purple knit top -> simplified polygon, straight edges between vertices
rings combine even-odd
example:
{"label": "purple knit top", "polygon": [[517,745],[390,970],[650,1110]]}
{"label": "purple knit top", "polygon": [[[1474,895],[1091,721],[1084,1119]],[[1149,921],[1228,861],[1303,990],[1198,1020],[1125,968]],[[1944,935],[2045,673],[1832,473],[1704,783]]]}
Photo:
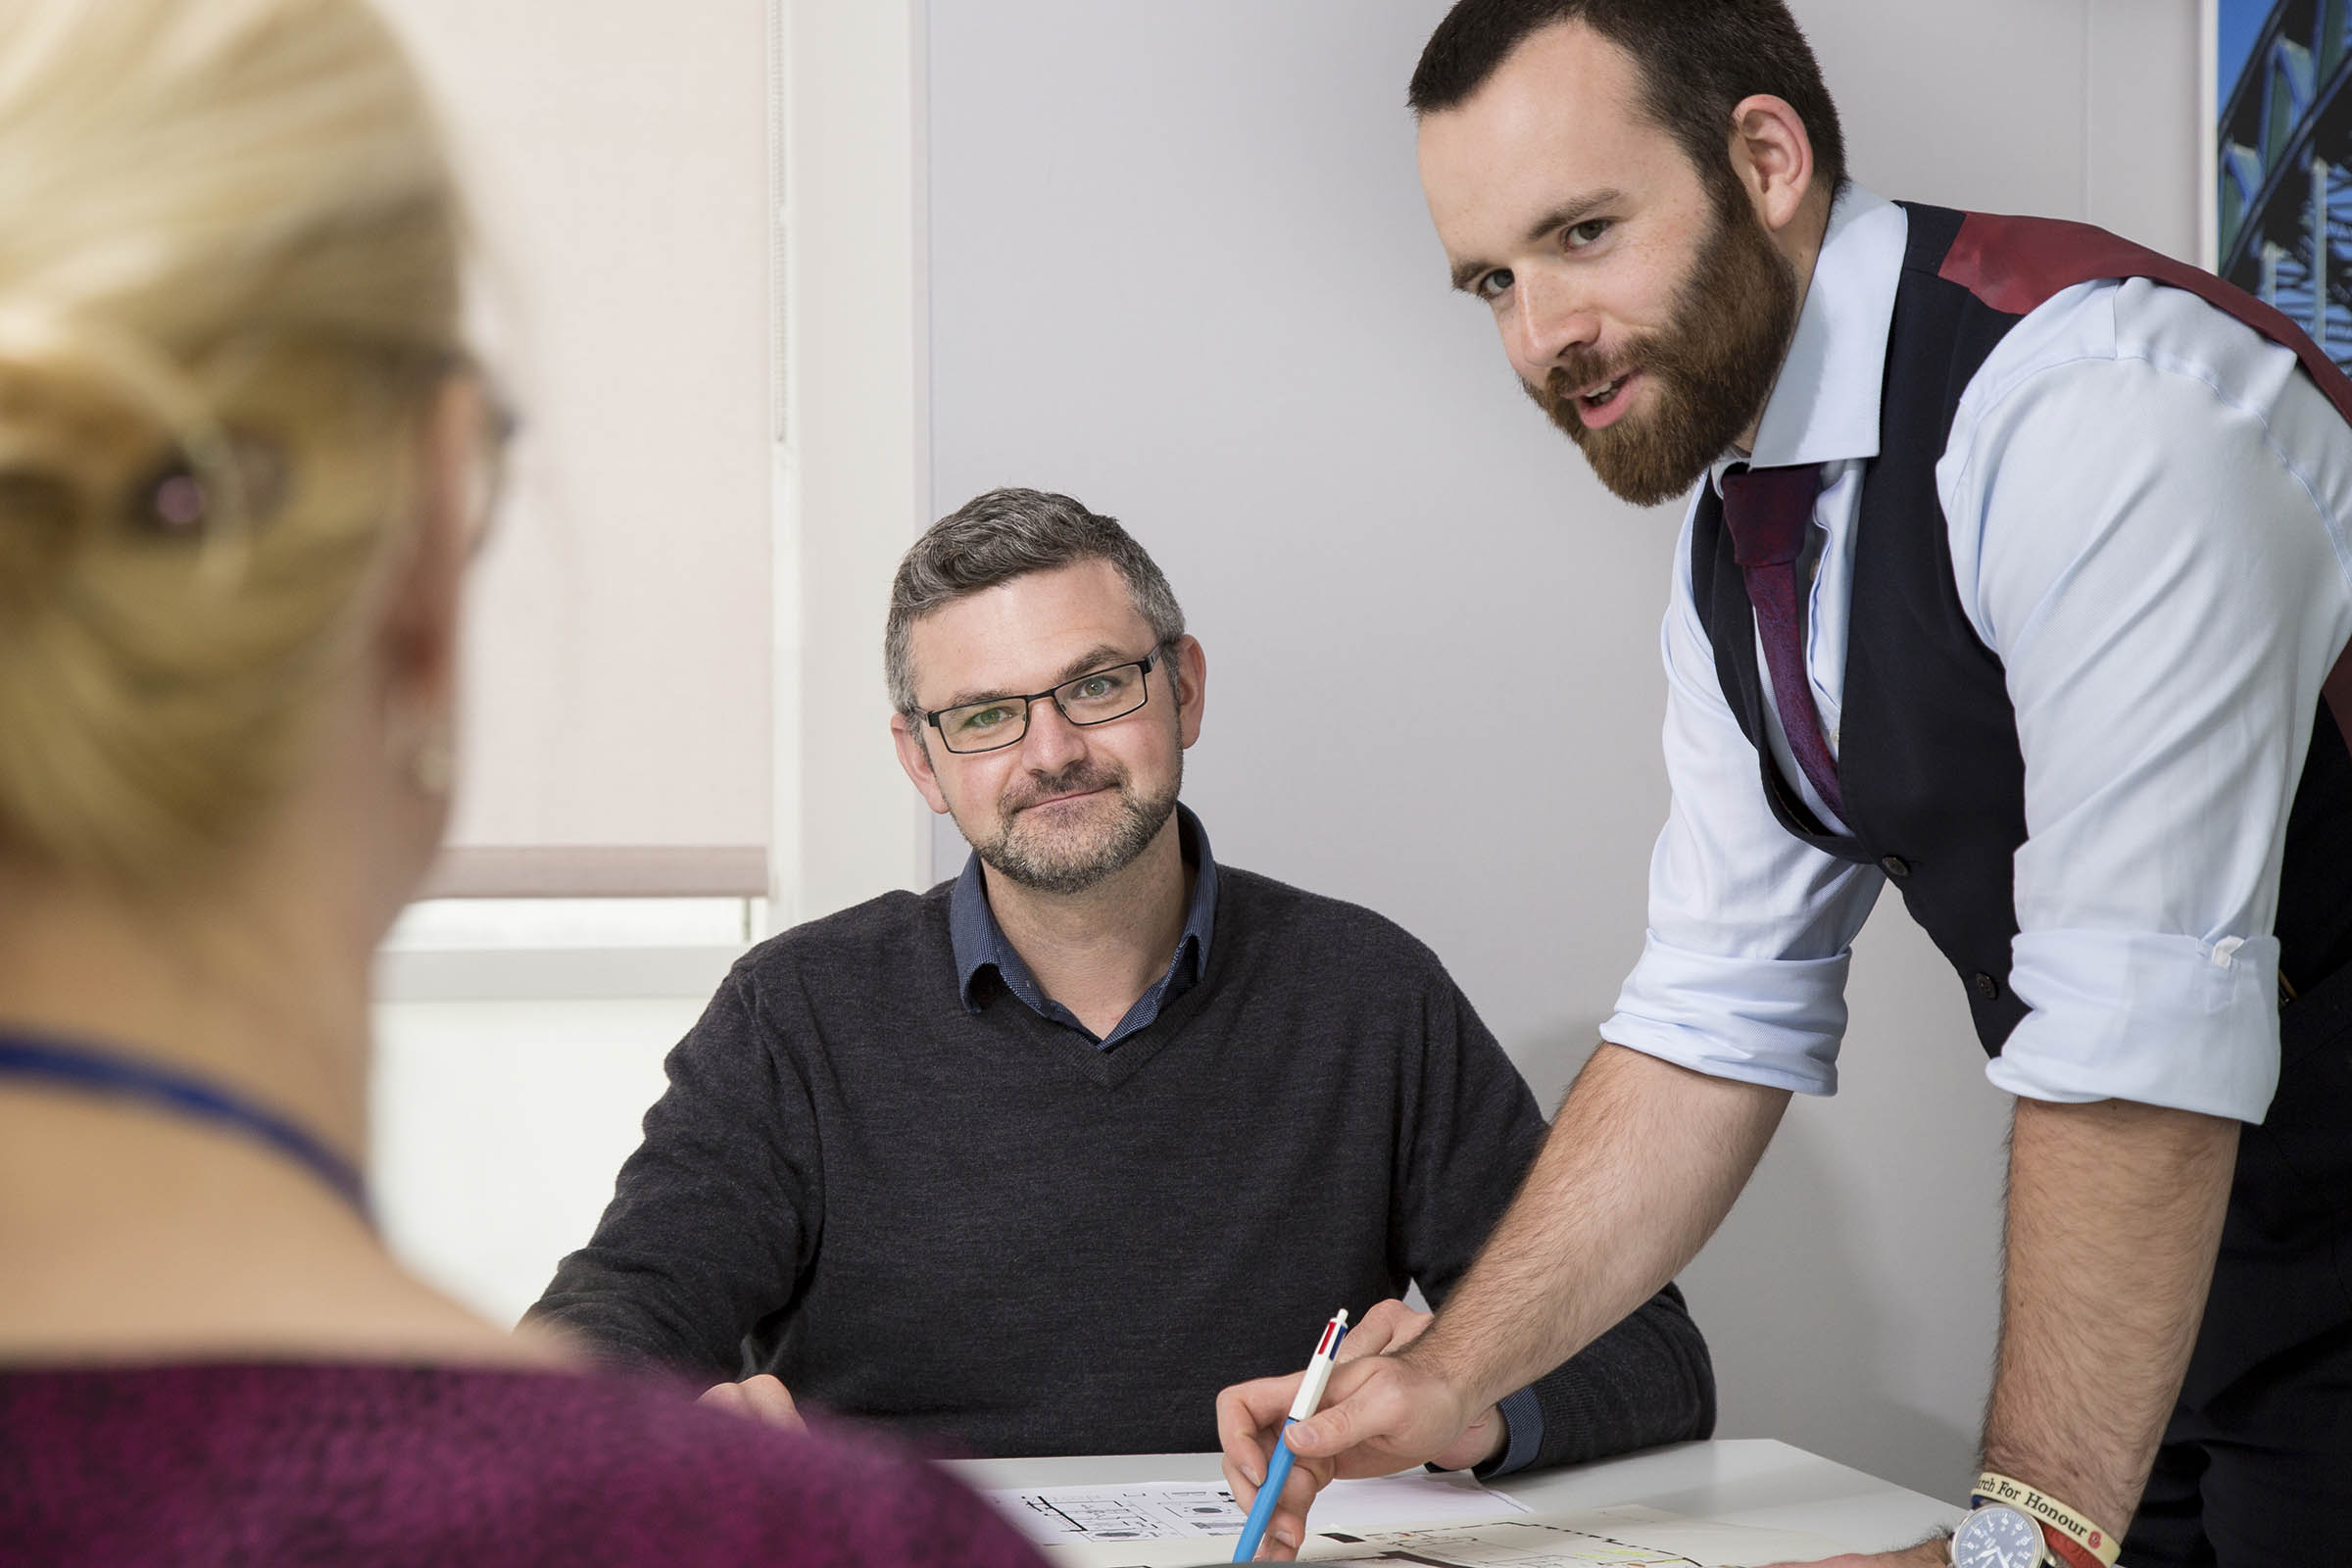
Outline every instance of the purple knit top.
{"label": "purple knit top", "polygon": [[939,1472],[867,1438],[789,1435],[692,1404],[671,1387],[548,1372],[361,1364],[223,1363],[0,1371],[0,1558],[12,1564],[438,1564],[888,1565],[1037,1568],[1038,1558],[982,1501]]}

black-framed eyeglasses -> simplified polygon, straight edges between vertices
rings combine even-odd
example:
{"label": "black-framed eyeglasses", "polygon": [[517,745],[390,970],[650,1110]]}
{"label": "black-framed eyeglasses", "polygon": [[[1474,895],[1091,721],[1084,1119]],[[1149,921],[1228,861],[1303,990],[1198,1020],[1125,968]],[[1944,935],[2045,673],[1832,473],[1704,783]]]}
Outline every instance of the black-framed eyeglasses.
{"label": "black-framed eyeglasses", "polygon": [[1137,712],[1148,701],[1148,677],[1162,653],[1156,648],[1143,659],[1090,671],[1041,693],[994,697],[980,702],[924,712],[925,721],[940,731],[945,748],[959,755],[990,751],[1017,743],[1025,734],[1032,703],[1050,698],[1066,721],[1075,726],[1098,725]]}

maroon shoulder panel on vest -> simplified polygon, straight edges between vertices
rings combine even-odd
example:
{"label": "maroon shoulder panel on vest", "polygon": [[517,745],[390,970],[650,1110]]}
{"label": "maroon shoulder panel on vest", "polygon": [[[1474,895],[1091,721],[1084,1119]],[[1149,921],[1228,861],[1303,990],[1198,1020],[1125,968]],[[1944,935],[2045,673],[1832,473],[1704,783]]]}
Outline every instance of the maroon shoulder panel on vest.
{"label": "maroon shoulder panel on vest", "polygon": [[[2211,273],[2090,225],[2061,220],[1969,213],[1938,270],[1939,277],[1965,288],[1984,304],[2007,315],[2024,316],[2069,286],[2105,278],[2144,277],[2190,292],[2295,353],[2309,377],[2352,425],[2352,381],[2310,337],[2279,311]],[[2348,646],[2322,689],[2348,745],[2352,745],[2352,646]]]}

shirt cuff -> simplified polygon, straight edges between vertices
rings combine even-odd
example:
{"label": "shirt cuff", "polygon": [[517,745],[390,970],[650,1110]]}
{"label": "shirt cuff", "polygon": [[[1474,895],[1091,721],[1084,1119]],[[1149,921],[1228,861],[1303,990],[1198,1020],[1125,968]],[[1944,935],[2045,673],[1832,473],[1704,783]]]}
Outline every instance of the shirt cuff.
{"label": "shirt cuff", "polygon": [[1506,1425],[1506,1446],[1498,1456],[1474,1469],[1474,1475],[1481,1480],[1511,1474],[1534,1463],[1539,1456],[1544,1431],[1544,1418],[1535,1391],[1531,1385],[1505,1396],[1497,1402],[1497,1412]]}
{"label": "shirt cuff", "polygon": [[1836,1059],[1848,1017],[1843,993],[1851,950],[1824,958],[1742,958],[1696,953],[1664,943],[1653,931],[1599,1035],[1605,1040],[1712,1076],[1813,1095],[1832,1095],[1837,1087]]}
{"label": "shirt cuff", "polygon": [[2012,989],[2033,1010],[2020,1022],[1986,1071],[1993,1085],[2016,1096],[2063,1103],[2116,1099],[2254,1122],[2263,1120],[2277,1086],[2279,1070],[2277,974],[2280,944],[2272,936],[2205,942],[2185,935],[2096,930],[2022,932],[2013,942]]}

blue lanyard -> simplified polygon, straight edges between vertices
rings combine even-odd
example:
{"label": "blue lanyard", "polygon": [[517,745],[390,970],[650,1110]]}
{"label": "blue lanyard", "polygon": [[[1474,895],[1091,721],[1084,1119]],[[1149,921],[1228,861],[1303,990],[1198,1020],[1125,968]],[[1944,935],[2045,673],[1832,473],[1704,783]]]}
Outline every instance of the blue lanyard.
{"label": "blue lanyard", "polygon": [[63,1084],[93,1094],[132,1099],[192,1119],[215,1122],[262,1143],[303,1164],[372,1223],[362,1176],[353,1164],[292,1121],[196,1077],[97,1049],[0,1034],[0,1077],[13,1075]]}

